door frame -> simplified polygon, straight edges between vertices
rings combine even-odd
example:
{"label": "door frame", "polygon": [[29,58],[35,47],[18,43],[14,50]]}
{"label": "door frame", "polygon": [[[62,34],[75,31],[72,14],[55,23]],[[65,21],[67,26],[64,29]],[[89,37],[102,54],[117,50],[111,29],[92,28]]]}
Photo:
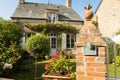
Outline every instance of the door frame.
{"label": "door frame", "polygon": [[48,35],[50,39],[50,56],[55,56],[56,54],[55,53],[57,50],[57,34],[53,33],[49,33]]}

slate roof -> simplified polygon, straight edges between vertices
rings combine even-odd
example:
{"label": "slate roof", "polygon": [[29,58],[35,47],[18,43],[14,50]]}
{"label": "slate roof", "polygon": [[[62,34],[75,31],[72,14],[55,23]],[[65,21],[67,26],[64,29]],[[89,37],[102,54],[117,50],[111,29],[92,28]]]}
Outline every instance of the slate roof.
{"label": "slate roof", "polygon": [[33,3],[29,3],[25,2],[24,4],[19,4],[16,9],[11,18],[35,18],[39,19],[37,18],[41,19],[45,19],[45,10],[50,9],[54,9],[58,10],[58,20],[72,20],[79,21],[83,21],[79,15],[71,8],[69,8],[63,5],[52,5],[54,4],[50,5],[52,4],[47,4]]}

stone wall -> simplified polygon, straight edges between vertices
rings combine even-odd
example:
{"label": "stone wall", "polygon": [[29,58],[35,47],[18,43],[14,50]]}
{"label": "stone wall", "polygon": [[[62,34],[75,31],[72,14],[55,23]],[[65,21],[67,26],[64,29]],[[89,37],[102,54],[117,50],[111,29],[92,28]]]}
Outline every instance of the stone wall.
{"label": "stone wall", "polygon": [[120,0],[103,0],[96,13],[96,14],[98,17],[99,28],[101,33],[102,33],[103,37],[109,36],[107,37],[113,37],[114,33],[119,30],[120,30]]}

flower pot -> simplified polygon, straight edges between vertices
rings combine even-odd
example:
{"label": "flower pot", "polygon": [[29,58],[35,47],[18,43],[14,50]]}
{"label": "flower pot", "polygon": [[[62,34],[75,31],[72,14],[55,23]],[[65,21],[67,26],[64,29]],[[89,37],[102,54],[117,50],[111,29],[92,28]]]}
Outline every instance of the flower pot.
{"label": "flower pot", "polygon": [[48,71],[44,73],[43,74],[42,76],[43,80],[72,80],[72,77],[66,76],[65,75],[63,76],[51,75],[50,76],[49,71]]}

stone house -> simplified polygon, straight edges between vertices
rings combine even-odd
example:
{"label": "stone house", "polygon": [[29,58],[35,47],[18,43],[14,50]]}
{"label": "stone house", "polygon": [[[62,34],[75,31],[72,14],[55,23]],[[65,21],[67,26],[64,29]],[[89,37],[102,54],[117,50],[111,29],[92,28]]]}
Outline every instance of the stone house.
{"label": "stone house", "polygon": [[[34,33],[34,31],[32,31],[29,29],[23,26],[25,25],[22,24],[27,23],[39,24],[42,23],[51,23],[62,22],[66,22],[77,27],[78,28],[79,28],[83,25],[83,21],[79,15],[72,9],[72,0],[65,0],[65,5],[61,5],[49,4],[37,3],[25,2],[25,0],[19,0],[19,3],[16,9],[11,18],[13,22],[18,23],[24,31],[24,35],[25,35],[22,42],[24,44],[26,39]],[[63,33],[62,36],[62,49],[75,51],[75,45],[76,35],[69,34]],[[54,30],[53,33],[49,33],[50,42],[51,50],[50,56],[51,55],[55,55],[55,53],[57,49],[57,34],[54,33]],[[69,42],[67,41],[68,39],[69,41]]]}
{"label": "stone house", "polygon": [[103,37],[107,37],[106,36],[110,38],[114,36],[116,32],[116,31],[120,30],[120,13],[119,15],[120,11],[120,0],[101,0],[101,2],[96,11],[96,15],[98,19],[98,26],[100,30],[101,34],[102,32]]}

